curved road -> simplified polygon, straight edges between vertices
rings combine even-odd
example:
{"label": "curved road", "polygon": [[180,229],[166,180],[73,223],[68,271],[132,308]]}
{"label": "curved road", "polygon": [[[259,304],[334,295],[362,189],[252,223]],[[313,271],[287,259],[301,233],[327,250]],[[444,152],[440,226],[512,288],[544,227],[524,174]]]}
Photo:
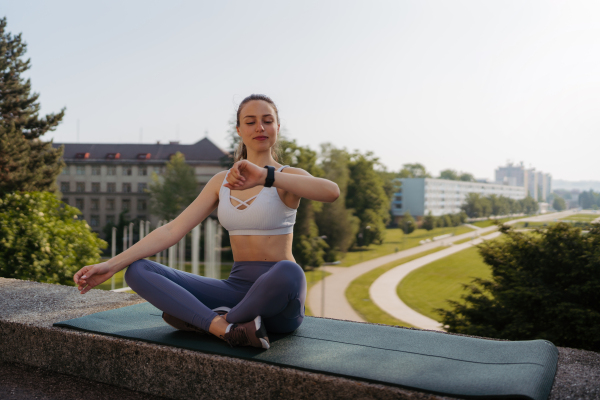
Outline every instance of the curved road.
{"label": "curved road", "polygon": [[[328,272],[332,272],[329,276],[315,284],[308,293],[307,300],[308,305],[315,316],[324,316],[330,318],[366,322],[354,310],[345,297],[345,291],[353,280],[366,273],[382,265],[444,245],[448,245],[456,241],[469,238],[476,238],[480,235],[496,230],[496,226],[491,226],[446,239],[429,243],[385,256],[363,262],[350,267],[338,267],[328,266],[322,267]],[[559,213],[547,214],[514,221],[540,221],[556,219],[574,213],[573,210]],[[323,288],[325,293],[323,305]],[[404,318],[399,318],[407,322]]]}

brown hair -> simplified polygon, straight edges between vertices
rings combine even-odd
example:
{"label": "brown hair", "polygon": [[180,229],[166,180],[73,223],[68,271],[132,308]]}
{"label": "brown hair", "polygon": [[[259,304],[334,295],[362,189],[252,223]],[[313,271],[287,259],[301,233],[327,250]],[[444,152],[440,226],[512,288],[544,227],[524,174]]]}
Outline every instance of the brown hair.
{"label": "brown hair", "polygon": [[[237,112],[236,127],[240,127],[240,114],[243,107],[245,105],[249,102],[255,100],[261,100],[267,102],[274,109],[276,118],[278,125],[280,122],[278,113],[278,109],[272,99],[265,95],[259,94],[253,94],[243,99],[239,106]],[[234,153],[234,162],[236,162],[247,158],[247,150],[245,145],[241,139]],[[271,154],[274,160],[278,162],[279,147],[278,140],[275,144],[271,149]]]}

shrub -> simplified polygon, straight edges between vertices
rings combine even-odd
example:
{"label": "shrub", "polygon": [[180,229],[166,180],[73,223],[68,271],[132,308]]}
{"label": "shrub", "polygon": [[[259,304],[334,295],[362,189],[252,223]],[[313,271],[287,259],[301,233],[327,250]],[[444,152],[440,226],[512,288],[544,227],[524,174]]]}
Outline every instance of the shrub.
{"label": "shrub", "polygon": [[581,229],[565,223],[559,223],[546,229],[538,229],[533,233],[521,233],[505,225],[500,228],[507,240],[488,241],[479,246],[481,255],[492,270],[491,280],[476,279],[469,285],[463,285],[470,292],[463,296],[464,302],[449,301],[451,310],[437,309],[449,332],[515,340],[546,339],[559,346],[572,347],[596,351],[600,351],[600,226],[593,226],[588,233],[582,233]]}
{"label": "shrub", "polygon": [[48,192],[14,192],[0,198],[0,277],[13,278],[48,283],[74,285],[72,277],[82,266],[99,263],[101,249],[107,247],[107,243],[96,236],[90,229],[87,223],[77,217],[81,213],[78,209],[65,204]]}

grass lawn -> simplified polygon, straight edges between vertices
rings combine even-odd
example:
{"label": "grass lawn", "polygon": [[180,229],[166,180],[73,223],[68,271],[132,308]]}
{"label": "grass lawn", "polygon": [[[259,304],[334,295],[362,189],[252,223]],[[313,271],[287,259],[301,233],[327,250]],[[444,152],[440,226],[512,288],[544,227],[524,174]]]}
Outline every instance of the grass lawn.
{"label": "grass lawn", "polygon": [[471,223],[471,224],[479,227],[482,228],[488,227],[494,225],[498,220],[500,223],[504,223],[513,220],[517,219],[526,218],[526,216],[521,216],[523,217],[512,217],[497,219],[490,219]]}
{"label": "grass lawn", "polygon": [[362,318],[369,322],[407,327],[412,327],[412,325],[391,316],[382,310],[371,301],[369,294],[369,289],[373,282],[384,273],[397,266],[443,249],[443,247],[439,247],[408,257],[389,263],[374,269],[352,281],[344,294],[353,308]]}
{"label": "grass lawn", "polygon": [[569,221],[586,222],[590,222],[600,217],[600,214],[576,214],[574,215],[568,216],[560,219],[560,221]]}
{"label": "grass lawn", "polygon": [[439,322],[441,317],[432,310],[436,308],[448,308],[447,300],[460,300],[460,296],[465,293],[461,284],[469,284],[474,277],[485,278],[491,278],[491,268],[484,263],[476,247],[472,247],[426,265],[412,272],[405,277],[398,286],[397,292],[402,301],[414,310]]}
{"label": "grass lawn", "polygon": [[469,232],[473,232],[473,229],[465,226],[456,227],[436,228],[430,231],[423,229],[418,229],[406,236],[399,228],[386,229],[386,237],[382,245],[372,244],[366,247],[360,247],[349,251],[341,262],[340,266],[351,266],[359,263],[365,261],[383,256],[399,251],[419,246],[420,241],[426,239],[431,239],[436,236],[451,233],[458,235]]}

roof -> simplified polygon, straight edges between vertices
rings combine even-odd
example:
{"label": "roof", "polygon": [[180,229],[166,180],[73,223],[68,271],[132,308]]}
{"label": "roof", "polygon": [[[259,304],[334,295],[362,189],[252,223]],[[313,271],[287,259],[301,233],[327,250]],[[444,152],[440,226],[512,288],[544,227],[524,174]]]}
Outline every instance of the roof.
{"label": "roof", "polygon": [[[211,161],[215,162],[220,160],[229,153],[221,149],[206,137],[193,144],[179,144],[177,141],[172,144],[144,144],[122,143],[53,143],[54,148],[65,145],[63,157],[66,160],[84,159],[92,160],[116,159],[108,154],[119,154],[118,160],[161,160],[168,161],[171,155],[179,151],[184,154],[186,161]],[[85,157],[76,155],[90,153]],[[151,155],[146,157],[147,153]]]}

